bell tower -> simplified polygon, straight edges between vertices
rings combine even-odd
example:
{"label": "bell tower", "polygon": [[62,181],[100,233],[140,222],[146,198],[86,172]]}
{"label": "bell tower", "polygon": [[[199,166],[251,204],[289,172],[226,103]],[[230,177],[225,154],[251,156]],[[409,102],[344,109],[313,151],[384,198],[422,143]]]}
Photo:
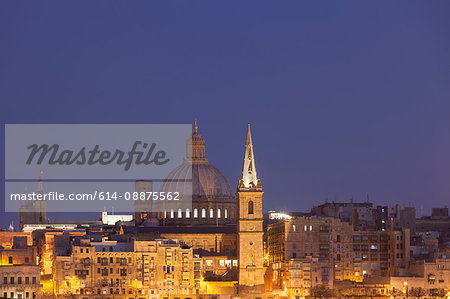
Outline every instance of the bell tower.
{"label": "bell tower", "polygon": [[250,124],[248,124],[247,136],[246,141],[242,177],[239,181],[236,195],[238,208],[238,248],[239,270],[239,294],[264,294],[264,289],[263,243],[263,224],[262,203],[263,193],[260,179],[257,178],[255,164],[252,141],[251,137]]}
{"label": "bell tower", "polygon": [[[20,205],[19,215],[20,219],[20,230],[22,231],[25,224],[47,224],[47,207],[46,200],[40,200],[38,201],[22,201]],[[42,180],[42,175],[43,173],[41,169],[39,177],[37,193],[41,194],[44,192]]]}

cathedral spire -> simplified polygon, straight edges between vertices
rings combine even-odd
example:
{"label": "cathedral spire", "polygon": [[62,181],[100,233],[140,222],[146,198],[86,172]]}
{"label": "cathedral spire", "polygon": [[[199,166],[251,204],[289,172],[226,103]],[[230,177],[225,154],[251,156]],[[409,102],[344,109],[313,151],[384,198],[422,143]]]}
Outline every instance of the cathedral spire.
{"label": "cathedral spire", "polygon": [[242,175],[242,183],[245,188],[255,187],[258,186],[258,180],[256,174],[255,162],[253,150],[252,140],[251,135],[250,124],[249,122],[248,126],[246,142],[245,149],[244,159]]}

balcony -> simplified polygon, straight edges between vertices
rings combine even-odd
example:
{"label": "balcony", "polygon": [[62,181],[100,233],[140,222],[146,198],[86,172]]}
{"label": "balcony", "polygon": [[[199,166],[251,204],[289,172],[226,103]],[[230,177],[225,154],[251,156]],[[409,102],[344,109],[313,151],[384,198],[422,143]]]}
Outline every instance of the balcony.
{"label": "balcony", "polygon": [[91,265],[90,259],[84,259],[86,260],[82,260],[81,265],[84,267],[90,267]]}

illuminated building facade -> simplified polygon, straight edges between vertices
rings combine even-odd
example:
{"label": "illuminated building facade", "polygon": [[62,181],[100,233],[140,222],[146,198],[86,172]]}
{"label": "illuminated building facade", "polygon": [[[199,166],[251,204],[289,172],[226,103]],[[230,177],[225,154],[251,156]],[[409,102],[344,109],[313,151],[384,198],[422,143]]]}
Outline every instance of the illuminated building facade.
{"label": "illuminated building facade", "polygon": [[59,294],[71,293],[84,296],[89,298],[99,296],[103,298],[157,298],[163,296],[195,294],[199,292],[201,278],[202,260],[193,255],[192,248],[182,245],[175,241],[169,240],[139,241],[121,242],[109,240],[93,241],[89,238],[77,238],[70,255],[56,257],[55,282],[54,293]]}
{"label": "illuminated building facade", "polygon": [[29,236],[24,236],[20,233],[16,236],[13,235],[16,233],[9,233],[9,236],[13,237],[13,243],[7,247],[3,247],[3,245],[7,246],[7,242],[4,243],[0,249],[1,264],[0,265],[0,296],[7,298],[37,298],[41,288],[40,281],[40,268],[36,263],[36,253],[34,247],[28,245]]}

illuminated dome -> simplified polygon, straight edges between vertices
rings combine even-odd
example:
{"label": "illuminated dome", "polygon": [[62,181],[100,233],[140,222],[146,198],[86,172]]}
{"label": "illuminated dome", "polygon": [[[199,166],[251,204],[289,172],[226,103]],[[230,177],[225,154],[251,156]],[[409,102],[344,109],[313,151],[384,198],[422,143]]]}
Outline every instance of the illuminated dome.
{"label": "illuminated dome", "polygon": [[[183,194],[192,194],[192,209],[183,210],[181,215],[176,211],[167,211],[159,216],[163,225],[168,225],[173,224],[180,225],[184,224],[188,225],[197,224],[214,224],[214,225],[234,223],[236,206],[234,194],[229,182],[220,170],[211,165],[205,155],[205,141],[198,131],[197,122],[195,122],[194,131],[187,145],[187,156],[183,164],[171,171],[162,184],[160,191],[167,192],[176,190]],[[185,183],[192,178],[192,185]]]}
{"label": "illuminated dome", "polygon": [[[234,198],[234,194],[229,182],[220,170],[209,164],[195,164],[183,163],[183,164],[174,169],[167,177],[161,188],[162,191],[180,190],[185,189],[186,184],[182,183],[186,180],[189,180],[192,176],[192,197],[201,197],[207,200],[216,200],[220,198]],[[189,190],[184,190],[183,194],[190,193]]]}

